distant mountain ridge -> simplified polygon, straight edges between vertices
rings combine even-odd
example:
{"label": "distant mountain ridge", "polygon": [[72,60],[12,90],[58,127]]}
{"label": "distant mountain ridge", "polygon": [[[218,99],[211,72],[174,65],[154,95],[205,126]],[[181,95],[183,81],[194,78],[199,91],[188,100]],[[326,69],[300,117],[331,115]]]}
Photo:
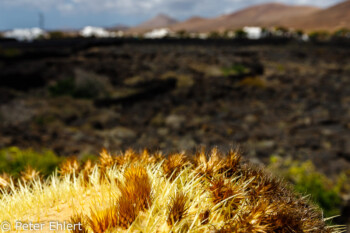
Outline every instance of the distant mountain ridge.
{"label": "distant mountain ridge", "polygon": [[288,5],[280,3],[267,3],[253,6],[228,14],[223,15],[213,18],[192,17],[184,21],[180,22],[166,15],[161,14],[135,27],[128,30],[128,32],[134,32],[142,33],[154,29],[167,27],[174,31],[179,31],[184,30],[190,32],[206,32],[232,30],[238,29],[247,26],[255,26],[264,27],[281,26],[309,31],[312,30],[319,30],[323,29],[332,31],[338,28],[345,27],[350,28],[350,0],[348,0],[325,9],[312,6]]}
{"label": "distant mountain ridge", "polygon": [[179,31],[183,30],[191,32],[193,31],[197,31],[195,30],[202,25],[204,25],[211,20],[206,18],[195,16],[197,17],[192,17],[182,22],[177,23],[172,25],[171,26],[170,28],[174,31]]}
{"label": "distant mountain ridge", "polygon": [[158,15],[151,19],[135,27],[131,28],[130,28],[129,32],[138,33],[142,33],[151,30],[151,29],[168,27],[174,24],[178,23],[179,22],[175,19],[171,18],[171,17],[164,14],[158,14]]}
{"label": "distant mountain ridge", "polygon": [[321,10],[307,16],[299,18],[293,18],[289,20],[284,20],[283,24],[289,27],[297,28],[301,28],[308,31],[315,30],[324,30],[333,31],[342,28],[346,28],[350,29],[350,0],[345,1],[330,7],[326,9]]}
{"label": "distant mountain ridge", "polygon": [[277,3],[267,3],[246,8],[242,10],[229,14],[224,15],[214,18],[210,19],[194,20],[189,20],[178,24],[172,25],[171,29],[179,29],[188,31],[193,32],[201,32],[220,31],[236,29],[241,28],[245,26],[256,26],[267,27],[275,25],[278,25],[280,20],[287,18],[303,16],[315,12],[321,9],[316,7],[306,6],[291,6],[283,4]]}

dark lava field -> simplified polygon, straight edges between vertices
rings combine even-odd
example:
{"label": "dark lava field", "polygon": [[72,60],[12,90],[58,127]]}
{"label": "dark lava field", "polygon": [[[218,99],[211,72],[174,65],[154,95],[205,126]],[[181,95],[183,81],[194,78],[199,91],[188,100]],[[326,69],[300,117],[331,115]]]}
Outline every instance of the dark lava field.
{"label": "dark lava field", "polygon": [[170,41],[155,42],[151,41],[117,41],[112,43],[75,41],[74,43],[26,43],[0,42],[0,148],[12,146],[37,149],[48,148],[61,155],[72,155],[97,153],[103,146],[112,151],[146,148],[168,152],[197,150],[202,146],[210,147],[217,146],[224,150],[237,146],[248,157],[256,161],[267,162],[271,155],[290,156],[301,160],[312,159],[317,168],[330,175],[350,168],[350,47],[329,45],[302,44],[297,42],[265,43],[226,43],[218,41],[214,43],[195,41],[185,43]]}

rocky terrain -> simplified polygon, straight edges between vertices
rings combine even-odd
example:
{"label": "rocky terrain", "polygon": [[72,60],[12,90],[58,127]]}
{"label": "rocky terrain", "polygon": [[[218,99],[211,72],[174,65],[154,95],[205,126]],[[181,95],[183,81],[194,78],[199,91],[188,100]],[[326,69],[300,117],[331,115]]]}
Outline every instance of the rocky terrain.
{"label": "rocky terrain", "polygon": [[136,149],[145,147],[166,152],[198,149],[202,144],[208,147],[217,146],[222,149],[239,146],[245,155],[256,161],[266,162],[271,155],[291,156],[303,160],[311,158],[318,168],[327,174],[335,174],[350,168],[350,48],[338,46],[290,43],[241,45],[232,43],[189,42],[185,43],[169,41],[124,42],[107,43],[97,43],[77,48],[69,44],[53,47],[41,43],[33,44],[1,44],[0,53],[0,147],[16,146],[36,149],[49,148],[61,155],[84,154],[96,153],[103,146],[113,152],[131,147]]}

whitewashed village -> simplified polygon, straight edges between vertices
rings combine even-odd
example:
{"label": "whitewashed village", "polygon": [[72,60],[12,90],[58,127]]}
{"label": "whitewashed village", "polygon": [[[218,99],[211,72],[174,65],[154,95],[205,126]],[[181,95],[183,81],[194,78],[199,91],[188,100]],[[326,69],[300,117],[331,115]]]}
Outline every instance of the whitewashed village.
{"label": "whitewashed village", "polygon": [[[334,38],[350,38],[350,30],[345,26],[338,26],[332,31],[320,28],[303,28],[303,25],[294,25],[293,22],[285,23],[278,21],[273,21],[266,23],[262,23],[253,17],[249,16],[244,19],[240,15],[247,11],[249,12],[249,8],[236,12],[220,16],[216,18],[211,18],[193,17],[183,21],[179,21],[165,14],[159,14],[148,20],[135,26],[120,25],[108,27],[87,26],[77,29],[61,29],[51,30],[45,29],[44,25],[40,25],[32,28],[17,28],[9,30],[0,31],[0,38],[11,39],[15,39],[19,41],[32,41],[40,39],[51,39],[74,38],[78,37],[83,38],[127,38],[150,39],[176,38],[181,39],[189,38],[196,39],[243,39],[256,40],[270,38],[288,38],[306,42],[313,39],[325,41]],[[286,7],[278,4],[267,4],[266,8],[271,6]],[[258,6],[259,9],[264,6]]]}
{"label": "whitewashed village", "polygon": [[182,38],[205,39],[225,38],[228,39],[243,38],[253,40],[255,40],[272,37],[287,38],[296,38],[305,41],[309,41],[309,35],[293,30],[287,30],[283,28],[269,28],[269,29],[258,27],[248,26],[241,29],[233,30],[227,30],[223,32],[209,32],[211,33],[199,32],[173,31],[169,28],[157,28],[147,31],[144,33],[129,33],[121,30],[117,31],[106,29],[102,27],[87,26],[80,30],[71,32],[47,31],[38,27],[30,28],[22,28],[9,30],[1,33],[1,37],[15,39],[19,41],[32,41],[40,39],[56,39],[54,35],[61,34],[61,38],[68,37],[100,38],[137,38],[152,39],[175,38],[184,39]]}

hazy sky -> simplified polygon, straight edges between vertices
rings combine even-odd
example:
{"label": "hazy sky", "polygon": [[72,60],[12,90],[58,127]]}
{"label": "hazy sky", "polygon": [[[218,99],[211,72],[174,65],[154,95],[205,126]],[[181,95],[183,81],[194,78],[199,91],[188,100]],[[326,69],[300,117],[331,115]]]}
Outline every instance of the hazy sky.
{"label": "hazy sky", "polygon": [[[212,17],[237,10],[251,5],[269,2],[272,2],[268,0],[170,0],[0,0],[0,30],[15,28],[35,27],[39,25],[39,12],[43,13],[45,17],[45,28],[50,29],[60,28],[64,29],[75,28],[79,28],[87,25],[98,26],[112,26],[118,24],[135,25],[148,19],[159,13],[165,13],[177,19],[182,20],[194,15],[206,17]],[[279,2],[291,4],[316,5],[322,7],[326,7],[342,1],[343,0],[279,0]]]}

